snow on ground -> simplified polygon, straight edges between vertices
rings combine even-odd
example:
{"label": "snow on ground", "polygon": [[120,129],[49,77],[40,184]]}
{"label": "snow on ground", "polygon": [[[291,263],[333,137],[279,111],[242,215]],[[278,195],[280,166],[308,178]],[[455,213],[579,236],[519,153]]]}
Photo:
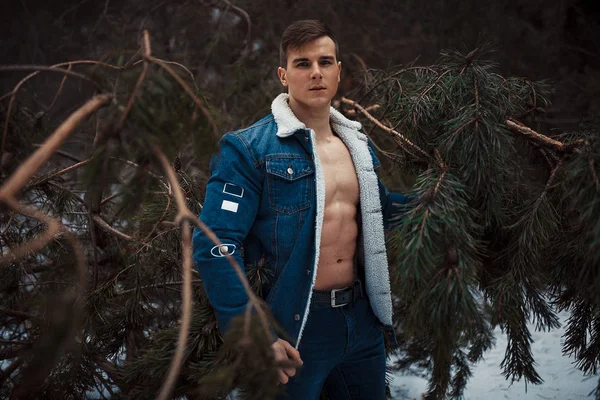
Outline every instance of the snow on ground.
{"label": "snow on ground", "polygon": [[[524,399],[549,400],[553,399],[568,400],[591,400],[595,398],[594,391],[598,382],[598,376],[585,375],[579,370],[574,367],[572,359],[562,355],[562,337],[568,317],[568,313],[560,313],[561,328],[548,332],[536,332],[533,323],[529,327],[533,338],[532,349],[537,371],[544,381],[541,385],[528,384],[525,391],[525,381],[516,382],[512,384],[503,377],[500,365],[503,359],[507,344],[506,335],[501,332],[500,328],[495,329],[496,346],[485,355],[483,360],[473,368],[473,375],[468,382],[464,395],[465,400],[489,400]],[[399,372],[395,375],[390,387],[395,400],[420,399],[422,393],[426,392],[427,380],[415,375],[403,375]]]}

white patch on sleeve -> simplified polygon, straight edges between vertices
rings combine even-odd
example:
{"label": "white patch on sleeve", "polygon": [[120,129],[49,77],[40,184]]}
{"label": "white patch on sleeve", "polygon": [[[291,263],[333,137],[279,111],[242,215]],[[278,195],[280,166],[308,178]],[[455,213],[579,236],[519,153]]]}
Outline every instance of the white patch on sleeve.
{"label": "white patch on sleeve", "polygon": [[238,209],[239,203],[234,202],[226,200],[223,200],[222,204],[221,209],[236,213],[237,213]]}

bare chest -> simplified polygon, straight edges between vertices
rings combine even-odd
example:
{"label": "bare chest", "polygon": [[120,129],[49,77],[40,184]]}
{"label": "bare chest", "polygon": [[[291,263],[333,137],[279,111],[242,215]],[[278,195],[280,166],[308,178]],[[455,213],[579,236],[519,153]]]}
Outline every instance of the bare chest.
{"label": "bare chest", "polygon": [[317,149],[323,170],[326,190],[326,204],[328,203],[341,201],[345,203],[356,205],[359,199],[359,186],[356,171],[350,154],[347,148],[339,138],[335,137],[331,142],[318,145]]}

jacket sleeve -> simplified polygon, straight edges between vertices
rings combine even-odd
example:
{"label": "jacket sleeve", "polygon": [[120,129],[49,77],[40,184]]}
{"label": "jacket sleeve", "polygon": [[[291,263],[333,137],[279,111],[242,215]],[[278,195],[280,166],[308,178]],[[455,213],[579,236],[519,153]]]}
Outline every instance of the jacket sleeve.
{"label": "jacket sleeve", "polygon": [[245,273],[245,268],[241,252],[242,245],[254,222],[258,210],[262,188],[261,174],[245,141],[234,133],[227,133],[220,141],[220,150],[210,163],[210,177],[207,183],[205,200],[199,219],[210,228],[222,242],[222,246],[217,246],[197,227],[193,234],[193,250],[194,264],[201,276],[209,300],[215,311],[221,333],[226,332],[233,317],[243,314],[248,301],[248,297],[241,282],[225,256],[227,252],[234,257]]}
{"label": "jacket sleeve", "polygon": [[[382,211],[384,230],[393,229],[401,225],[401,216],[407,211],[407,206],[412,198],[401,193],[393,192],[389,192],[379,178],[379,175],[377,174],[379,189],[379,193]],[[374,147],[371,141],[368,140],[369,149],[373,162],[374,168],[377,169],[380,165],[380,163],[376,156]]]}

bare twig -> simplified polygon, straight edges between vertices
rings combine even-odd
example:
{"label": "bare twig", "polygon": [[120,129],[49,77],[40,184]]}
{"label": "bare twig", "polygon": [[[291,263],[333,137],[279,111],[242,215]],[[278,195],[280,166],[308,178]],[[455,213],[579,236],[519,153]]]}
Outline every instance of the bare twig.
{"label": "bare twig", "polygon": [[148,234],[142,241],[145,242],[148,240],[155,231],[160,223],[161,223],[163,219],[167,213],[170,207],[171,203],[171,197],[168,193],[166,196],[167,200],[167,204],[161,216],[158,220],[154,225],[151,230]]}
{"label": "bare twig", "polygon": [[[128,289],[121,291],[116,292],[115,295],[123,295],[125,294],[134,292],[138,290],[154,289],[166,287],[171,286],[179,286],[183,284],[185,282],[181,281],[175,281],[173,282],[169,282],[153,284],[149,285],[141,286],[138,288]],[[191,283],[202,283],[202,279],[195,279],[197,280],[192,280]]]}
{"label": "bare twig", "polygon": [[516,121],[508,118],[505,122],[508,127],[514,131],[519,133],[540,143],[551,147],[559,151],[563,151],[565,148],[565,144],[559,141],[550,138],[537,132],[526,126]]}
{"label": "bare twig", "polygon": [[129,241],[138,241],[138,239],[134,238],[123,233],[114,228],[101,218],[100,215],[94,214],[92,218],[102,229],[122,239]]}
{"label": "bare twig", "polygon": [[39,169],[45,163],[64,141],[68,138],[83,119],[109,101],[111,97],[104,95],[99,95],[94,97],[68,117],[52,134],[37,151],[29,157],[8,179],[0,189],[0,201],[13,196],[20,190]]}
{"label": "bare twig", "polygon": [[91,159],[86,160],[82,161],[61,170],[51,174],[37,181],[33,181],[29,183],[26,187],[28,188],[39,185],[43,184],[56,177],[67,173],[80,168],[84,166],[89,163]]}
{"label": "bare twig", "polygon": [[27,313],[20,311],[12,310],[4,308],[0,308],[0,314],[8,315],[11,316],[24,319],[35,319],[37,318],[34,314]]}
{"label": "bare twig", "polygon": [[148,66],[148,62],[146,61],[151,55],[151,49],[150,45],[149,34],[147,30],[144,30],[143,35],[143,47],[142,45],[144,59],[143,64],[143,69],[130,96],[128,103],[121,117],[117,126],[117,131],[121,130],[128,115],[132,107],[138,92],[145,78],[147,72]]}
{"label": "bare twig", "polygon": [[239,7],[233,4],[228,0],[221,0],[224,2],[236,12],[237,14],[242,16],[246,20],[247,28],[246,36],[244,40],[244,48],[242,51],[242,57],[246,55],[247,52],[250,45],[251,37],[251,20],[249,15],[246,11]]}
{"label": "bare twig", "polygon": [[[65,83],[68,77],[68,75],[65,75],[62,80],[56,93],[50,105],[47,107],[46,111],[50,110],[54,105],[61,93]],[[70,71],[71,71],[72,68],[72,64],[69,64],[67,70]]]}
{"label": "bare twig", "polygon": [[[384,125],[384,124],[374,117],[365,109],[357,103],[355,101],[342,97],[341,101],[354,107],[357,109],[369,119],[382,129],[386,131],[402,141],[403,142],[410,147],[414,149],[430,162],[433,158],[418,146],[398,132]],[[407,151],[402,145],[403,150]]]}
{"label": "bare twig", "polygon": [[[192,98],[194,102],[197,106],[203,113],[209,122],[212,127],[215,137],[218,138],[220,137],[218,129],[213,117],[197,96],[193,92],[190,88],[176,72],[164,61],[150,55],[144,55],[144,59],[148,61],[158,65],[170,74],[188,94]],[[148,39],[148,49],[149,47],[149,36],[145,30],[144,33],[144,37]]]}
{"label": "bare twig", "polygon": [[590,171],[594,180],[595,186],[598,193],[600,194],[600,181],[595,168],[594,161],[591,156],[592,155],[588,153],[588,163]]}

